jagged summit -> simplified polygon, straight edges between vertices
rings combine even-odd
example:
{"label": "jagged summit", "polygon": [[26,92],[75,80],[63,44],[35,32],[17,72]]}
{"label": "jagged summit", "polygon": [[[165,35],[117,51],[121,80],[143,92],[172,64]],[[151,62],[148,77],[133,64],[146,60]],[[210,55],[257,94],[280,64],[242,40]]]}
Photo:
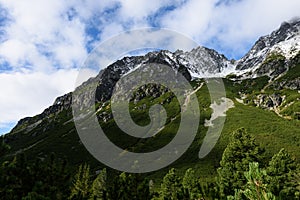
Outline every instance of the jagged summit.
{"label": "jagged summit", "polygon": [[300,18],[294,20],[282,23],[279,29],[274,31],[269,35],[261,37],[244,57],[237,61],[230,60],[223,55],[212,49],[200,46],[191,50],[186,52],[179,50],[172,52],[165,50],[150,52],[143,56],[124,57],[123,59],[117,61],[106,68],[95,78],[103,84],[105,84],[110,79],[115,79],[117,80],[122,76],[130,72],[142,64],[149,63],[154,63],[165,64],[177,70],[180,67],[185,67],[192,77],[198,78],[219,77],[224,77],[231,73],[242,74],[250,71],[255,72],[269,55],[273,53],[280,54],[288,59],[295,56],[300,50]]}
{"label": "jagged summit", "polygon": [[300,50],[300,18],[291,22],[283,22],[280,27],[280,28],[274,31],[269,35],[264,36],[260,38],[246,55],[241,59],[237,63],[236,69],[241,70],[252,71],[252,72],[256,71],[267,57],[271,54],[281,54],[286,58],[290,58],[296,55]]}
{"label": "jagged summit", "polygon": [[192,77],[199,78],[220,77],[224,77],[230,74],[237,74],[245,77],[253,77],[270,74],[271,72],[266,69],[260,69],[265,60],[272,54],[281,55],[287,59],[287,60],[297,55],[300,50],[300,18],[296,18],[288,22],[283,22],[279,28],[268,35],[260,37],[248,53],[244,57],[237,61],[230,60],[223,55],[212,49],[200,46],[191,50],[186,52],[179,50],[172,52],[165,50],[147,53],[145,56],[127,57],[116,62],[113,66],[118,69],[113,71],[120,71],[119,75],[124,75],[144,63],[154,62],[168,65],[177,70],[181,65],[186,68]]}
{"label": "jagged summit", "polygon": [[206,77],[220,77],[225,76],[230,73],[234,71],[234,67],[233,63],[226,58],[223,54],[220,54],[216,51],[215,50],[200,46],[200,47],[195,48],[188,52],[178,52],[180,51],[175,52],[176,57],[180,63],[186,67],[189,71],[193,77],[201,78]]}
{"label": "jagged summit", "polygon": [[204,47],[200,46],[189,51],[185,52],[180,50],[174,51],[176,52],[171,52],[167,50],[163,50],[154,52],[150,52],[143,57],[137,57],[135,63],[138,67],[140,64],[153,62],[154,63],[165,64],[177,70],[180,66],[185,67],[188,71],[193,77],[200,78],[218,76],[224,76],[224,74],[228,74],[234,70],[234,66],[232,62],[227,59],[223,54],[219,54],[217,51]]}
{"label": "jagged summit", "polygon": [[[100,102],[104,102],[110,99],[115,85],[120,78],[143,64],[150,63],[156,63],[168,65],[175,70],[180,71],[189,81],[193,78],[225,77],[231,73],[238,79],[252,78],[267,75],[272,78],[277,77],[287,71],[289,67],[289,61],[299,57],[300,48],[300,17],[291,21],[282,23],[279,29],[275,30],[269,35],[261,37],[244,57],[237,61],[229,60],[223,55],[212,49],[204,47],[198,47],[186,52],[179,50],[172,52],[165,50],[150,52],[143,56],[139,56],[125,57],[117,61],[101,71],[96,77],[90,79],[76,89],[81,89],[91,84],[97,84],[96,100]],[[63,110],[71,108],[71,102],[72,92],[61,97],[58,97],[54,104],[45,110],[43,113],[32,118],[25,118],[19,121],[19,122],[12,132],[19,130],[26,126],[38,123],[40,119],[51,114],[55,114]],[[84,99],[91,99],[92,94],[86,93],[78,101],[85,103]]]}

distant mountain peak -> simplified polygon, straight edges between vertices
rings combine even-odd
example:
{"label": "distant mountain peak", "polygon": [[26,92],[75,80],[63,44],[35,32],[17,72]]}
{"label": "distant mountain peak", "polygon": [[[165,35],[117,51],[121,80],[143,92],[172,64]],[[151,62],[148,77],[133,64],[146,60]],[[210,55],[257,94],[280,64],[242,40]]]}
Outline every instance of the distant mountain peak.
{"label": "distant mountain peak", "polygon": [[[267,75],[272,78],[286,72],[289,66],[287,60],[299,57],[300,47],[300,18],[296,18],[288,22],[283,22],[279,28],[268,35],[260,37],[248,53],[241,59],[237,61],[229,60],[223,55],[212,49],[201,46],[195,48],[190,51],[186,51],[179,50],[172,52],[165,50],[150,52],[143,56],[137,56],[125,57],[113,63],[106,68],[100,71],[96,77],[90,79],[77,88],[77,90],[83,89],[90,84],[97,84],[96,99],[100,102],[104,102],[110,99],[115,85],[120,78],[126,74],[130,73],[138,67],[144,64],[151,63],[165,64],[176,70],[180,71],[189,81],[192,78],[226,77],[227,75],[232,74],[238,79],[244,79]],[[18,131],[27,124],[36,124],[41,119],[48,115],[56,113],[71,107],[71,101],[72,93],[57,98],[54,104],[45,110],[42,114],[38,115],[34,118],[27,118],[20,120],[18,124],[12,132]],[[84,97],[77,100],[84,104],[86,102],[81,99],[91,99],[92,94],[86,92]]]}
{"label": "distant mountain peak", "polygon": [[259,39],[247,54],[237,62],[236,70],[241,74],[251,72],[252,76],[256,76],[255,71],[258,70],[263,63],[270,55],[275,54],[279,54],[283,56],[288,59],[289,59],[297,55],[300,50],[300,20],[296,19],[291,22],[283,22],[279,28],[268,35],[259,38]]}

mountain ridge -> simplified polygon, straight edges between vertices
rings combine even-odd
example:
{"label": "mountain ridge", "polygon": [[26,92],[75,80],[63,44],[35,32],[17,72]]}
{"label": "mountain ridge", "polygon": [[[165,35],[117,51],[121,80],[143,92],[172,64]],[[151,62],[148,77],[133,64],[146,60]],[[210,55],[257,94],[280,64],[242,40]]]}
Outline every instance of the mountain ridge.
{"label": "mountain ridge", "polygon": [[[138,138],[130,135],[118,126],[112,111],[110,98],[115,85],[121,76],[128,75],[144,63],[150,63],[155,62],[164,64],[184,75],[192,88],[184,92],[187,100],[191,91],[198,100],[200,112],[199,127],[193,142],[182,156],[169,166],[160,170],[144,175],[154,180],[157,185],[169,168],[175,168],[183,173],[188,168],[196,169],[200,176],[206,180],[214,180],[224,151],[229,142],[232,133],[242,127],[252,136],[256,139],[265,150],[263,154],[265,159],[262,165],[266,165],[273,155],[283,147],[292,155],[296,162],[300,164],[300,153],[299,149],[300,135],[300,52],[291,57],[285,56],[280,53],[267,55],[258,70],[251,73],[241,70],[237,73],[230,73],[222,78],[225,87],[226,101],[233,104],[216,119],[214,107],[218,102],[212,103],[209,88],[206,79],[192,77],[193,65],[188,66],[190,70],[183,65],[184,61],[177,61],[185,52],[179,50],[173,53],[165,50],[156,52],[151,52],[146,56],[125,57],[111,64],[105,69],[101,70],[97,76],[89,79],[77,88],[78,94],[75,100],[71,93],[58,97],[52,105],[39,115],[21,120],[17,126],[8,134],[4,135],[3,140],[11,148],[0,159],[0,161],[11,161],[21,153],[26,155],[28,163],[33,163],[37,160],[43,160],[49,158],[50,154],[55,154],[57,158],[67,160],[71,170],[76,170],[79,164],[87,163],[91,168],[91,172],[96,172],[105,167],[113,173],[119,173],[100,162],[90,154],[80,138],[73,120],[80,119],[84,120],[82,131],[94,126],[93,122],[97,120],[108,139],[117,146],[130,152],[142,153],[155,151],[170,143],[176,135],[181,124],[181,109],[176,96],[170,89],[158,84],[147,84],[140,87],[132,93],[128,106],[131,118],[126,118],[141,126],[145,126],[152,122],[149,113],[153,105],[160,105],[164,107],[167,117],[164,124],[154,137],[146,138]],[[199,159],[199,150],[210,133],[209,128],[221,120],[225,120],[224,126],[215,146],[211,150],[208,155],[203,158]],[[216,54],[214,50],[208,50],[204,47],[194,48],[193,53],[186,52],[190,56],[198,54],[215,54],[216,59],[223,63],[214,68],[216,73],[229,62],[231,67],[236,65],[237,61],[230,61],[224,56]],[[73,117],[72,101],[76,101],[90,106],[78,113],[77,117]],[[97,87],[96,96],[96,101],[91,102],[95,93],[89,89]],[[214,63],[209,58],[208,63]],[[184,59],[188,58],[185,54]]]}
{"label": "mountain ridge", "polygon": [[[225,77],[229,75],[237,80],[240,79],[260,77],[266,75],[270,77],[277,77],[288,70],[289,61],[296,56],[300,49],[300,19],[293,22],[285,22],[276,30],[269,35],[261,37],[244,57],[236,61],[230,60],[223,55],[212,49],[200,46],[189,51],[185,52],[179,50],[172,52],[165,50],[147,53],[145,56],[139,56],[125,57],[115,62],[99,72],[97,76],[90,79],[77,88],[78,89],[89,84],[97,84],[96,99],[99,102],[107,101],[111,96],[115,84],[121,77],[141,64],[152,63],[166,64],[176,70],[181,70],[181,73],[189,80],[197,78]],[[40,114],[34,117],[27,117],[20,120],[10,133],[18,132],[24,127],[32,125],[32,127],[39,124],[39,121],[49,115],[54,115],[63,110],[71,108],[72,98],[72,92],[57,98],[54,103]],[[293,40],[292,45],[286,47],[286,45],[283,53],[281,46]],[[293,50],[292,56],[288,56],[291,50]],[[272,56],[277,58],[272,59],[268,60]],[[85,98],[90,99],[91,94]],[[276,64],[272,63],[275,59]]]}

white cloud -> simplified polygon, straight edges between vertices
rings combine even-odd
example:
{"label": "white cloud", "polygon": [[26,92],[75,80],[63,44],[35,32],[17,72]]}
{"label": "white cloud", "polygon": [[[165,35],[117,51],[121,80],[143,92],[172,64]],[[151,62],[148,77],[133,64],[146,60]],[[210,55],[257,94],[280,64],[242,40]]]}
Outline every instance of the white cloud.
{"label": "white cloud", "polygon": [[67,68],[73,67],[82,62],[87,55],[87,52],[85,48],[85,42],[86,38],[85,33],[85,26],[81,20],[77,17],[68,15],[68,12],[73,5],[59,0],[47,1],[32,0],[28,1],[1,1],[2,6],[10,11],[9,13],[11,20],[4,28],[6,41],[0,45],[0,57],[7,58],[7,62],[17,70],[29,62],[33,70],[42,70],[47,71],[55,66],[59,65],[60,67]]}
{"label": "white cloud", "polygon": [[124,31],[124,26],[123,28],[122,24],[118,23],[111,23],[109,24],[103,28],[101,36],[102,40],[103,41],[111,38]]}
{"label": "white cloud", "polygon": [[43,70],[47,70],[51,69],[51,64],[49,60],[43,55],[39,53],[35,45],[30,43],[14,39],[9,39],[1,44],[0,46],[0,50],[1,60],[9,63],[13,70],[20,70],[23,68],[29,67],[28,65],[32,66],[36,66],[38,69]]}
{"label": "white cloud", "polygon": [[54,102],[55,98],[68,92],[73,90],[75,85],[75,80],[79,71],[72,69],[70,70],[59,70],[53,73],[48,74],[40,72],[34,72],[24,73],[18,72],[9,74],[5,73],[0,74],[0,90],[2,94],[0,97],[0,124],[10,123],[27,116],[32,116],[43,111],[43,110]]}
{"label": "white cloud", "polygon": [[203,1],[191,0],[178,9],[171,12],[162,17],[161,22],[162,26],[173,29],[188,35],[194,39],[202,45],[207,44],[216,47],[220,50],[224,50],[229,56],[236,55],[240,55],[246,51],[249,46],[253,44],[258,37],[269,33],[279,27],[280,23],[299,15],[300,1],[296,0],[284,1],[286,0],[251,0],[233,1],[233,2],[216,6],[217,1],[213,0]]}
{"label": "white cloud", "polygon": [[[6,95],[0,97],[0,125],[7,122],[14,122],[22,117],[39,113],[53,102],[55,97],[72,90],[78,67],[83,63],[88,53],[87,46],[94,47],[100,42],[126,30],[151,26],[153,24],[170,29],[191,37],[201,45],[205,44],[216,47],[230,57],[242,55],[259,36],[266,34],[278,27],[282,21],[290,19],[295,16],[299,15],[300,0],[252,0],[230,1],[230,3],[216,5],[217,0],[151,0],[69,0],[65,1],[59,0],[44,1],[40,0],[0,0],[1,7],[7,10],[9,21],[1,22],[0,41],[0,86],[1,92]],[[126,47],[142,45],[146,46],[151,41],[151,37],[157,38],[162,36],[153,34],[147,35],[142,34],[130,39],[125,39],[121,42]],[[183,41],[175,41],[169,38],[157,44],[163,48],[176,49],[177,44],[182,45]],[[91,27],[97,32],[88,35],[86,30]],[[6,73],[7,63],[11,69]],[[111,59],[103,59],[107,64]],[[4,15],[2,9],[0,15]],[[187,44],[187,50],[191,44]],[[167,41],[171,41],[168,46]],[[107,48],[108,53],[111,48]]]}
{"label": "white cloud", "polygon": [[[121,9],[120,14],[122,18],[126,18],[131,19],[134,21],[137,21],[142,20],[146,18],[150,15],[153,14],[159,10],[159,8],[160,8],[169,4],[173,1],[167,0],[150,0],[152,1],[146,0],[120,0],[122,8],[121,6]],[[176,3],[176,1],[172,3]]]}
{"label": "white cloud", "polygon": [[214,4],[215,0],[200,1],[196,0],[189,1],[181,7],[173,11],[163,17],[161,22],[162,26],[178,31],[180,31],[192,37],[197,37],[198,39],[202,37],[204,32],[207,28],[211,17],[214,13],[213,12]]}
{"label": "white cloud", "polygon": [[215,9],[215,14],[211,20],[212,24],[208,30],[210,34],[214,34],[220,41],[224,46],[231,47],[238,47],[234,50],[236,50],[244,45],[246,40],[253,43],[258,37],[269,33],[279,27],[280,23],[293,17],[299,15],[300,1],[296,0],[292,0],[288,1],[280,0],[275,1],[269,0],[245,0],[234,4],[220,6]]}
{"label": "white cloud", "polygon": [[[11,21],[5,28],[5,38],[9,39],[0,45],[0,57],[16,68],[31,64],[32,68],[46,71],[53,67],[68,68],[80,65],[87,55],[86,45],[88,41],[93,40],[97,42],[98,38],[91,38],[86,34],[85,29],[93,18],[100,24],[92,24],[97,28],[101,27],[101,40],[107,39],[129,28],[149,27],[149,16],[156,14],[154,19],[160,26],[181,32],[193,38],[201,44],[210,44],[213,38],[217,40],[219,48],[235,51],[247,48],[249,44],[259,36],[268,33],[279,25],[283,20],[287,20],[298,14],[298,10],[300,2],[296,0],[285,1],[279,0],[275,2],[271,0],[253,0],[233,1],[228,4],[221,4],[216,7],[216,0],[199,1],[195,0],[185,1],[156,0],[152,1],[144,0],[96,1],[92,0],[68,1],[55,0],[51,1],[30,0],[26,1],[10,0],[11,1],[0,0],[3,7],[9,10]],[[179,7],[171,11],[163,12],[159,9],[174,5]],[[107,8],[111,9],[112,15],[102,14]]]}
{"label": "white cloud", "polygon": [[[12,0],[8,1],[4,0],[0,0],[1,9],[6,9],[8,15],[8,19],[1,28],[0,59],[0,66],[2,73],[0,73],[0,89],[3,95],[0,96],[0,123],[1,127],[6,127],[14,123],[23,117],[35,115],[41,112],[52,103],[57,96],[62,95],[73,90],[78,69],[73,69],[79,67],[84,61],[87,56],[86,44],[90,39],[86,32],[86,28],[91,19],[96,17],[108,7],[112,6],[117,2],[109,0],[72,0],[68,1],[54,0],[50,1],[30,0],[24,1]],[[107,27],[107,35],[113,31]],[[7,68],[6,64],[10,68],[8,72],[2,71]]]}
{"label": "white cloud", "polygon": [[[119,2],[118,0],[71,0],[67,2],[69,2],[76,11],[77,13],[82,19],[87,20],[94,17],[95,14],[97,14],[101,13],[107,9],[107,8],[111,8],[115,6],[115,5],[120,3]],[[64,1],[65,4],[67,1]]]}

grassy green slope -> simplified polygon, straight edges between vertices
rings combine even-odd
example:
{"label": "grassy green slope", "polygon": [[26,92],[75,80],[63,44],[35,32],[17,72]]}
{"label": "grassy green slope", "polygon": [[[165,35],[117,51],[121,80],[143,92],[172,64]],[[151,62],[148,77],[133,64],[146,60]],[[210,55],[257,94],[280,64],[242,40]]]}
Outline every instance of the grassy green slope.
{"label": "grassy green slope", "polygon": [[[233,131],[241,127],[246,128],[249,133],[254,136],[260,145],[265,148],[265,152],[266,162],[276,153],[282,148],[287,149],[299,163],[300,159],[300,123],[299,121],[283,119],[272,112],[263,110],[259,108],[252,107],[235,102],[235,107],[231,109],[227,112],[226,122],[221,136],[216,146],[208,156],[201,160],[197,157],[201,144],[201,135],[207,130],[202,127],[195,141],[184,155],[170,167],[174,167],[181,170],[178,171],[182,173],[188,168],[192,167],[196,169],[198,175],[202,178],[210,180],[216,175],[216,170],[224,150],[229,141],[230,136]],[[164,169],[151,176],[155,177],[159,177],[166,173],[167,169]]]}
{"label": "grassy green slope", "polygon": [[[216,171],[223,152],[227,144],[231,133],[238,128],[243,127],[256,138],[258,143],[266,149],[265,155],[267,159],[284,147],[300,162],[300,121],[296,120],[288,120],[280,117],[273,112],[248,105],[244,105],[237,102],[234,98],[239,97],[238,92],[242,90],[246,91],[250,94],[259,92],[267,82],[267,77],[262,77],[252,81],[246,80],[240,83],[236,83],[228,80],[224,80],[226,87],[228,97],[234,101],[235,107],[231,109],[227,112],[226,122],[221,136],[217,144],[209,155],[203,159],[198,159],[198,153],[207,129],[203,124],[205,119],[209,119],[211,114],[209,93],[206,86],[203,86],[197,93],[201,115],[199,131],[194,141],[186,153],[178,160],[170,166],[161,170],[146,175],[156,180],[162,177],[170,167],[175,167],[179,169],[179,173],[190,167],[195,168],[201,178],[210,180],[216,175]],[[22,149],[26,154],[29,160],[33,160],[37,157],[45,158],[50,152],[55,152],[56,156],[62,158],[67,158],[71,168],[75,168],[78,164],[86,162],[91,165],[92,169],[96,170],[105,166],[92,157],[80,142],[70,115],[71,110],[62,112],[57,116],[47,119],[34,129],[29,132],[20,132],[13,134],[9,137],[9,143],[12,147],[8,155],[3,159],[8,159],[12,158],[14,154]],[[104,129],[110,139],[121,147],[129,149],[139,152],[146,152],[160,148],[166,144],[173,138],[177,131],[180,118],[177,99],[173,98],[171,102],[164,104],[165,108],[169,110],[167,123],[165,129],[155,138],[146,140],[142,140],[124,135],[122,131],[118,129],[113,120],[110,120],[106,123],[102,123]],[[135,110],[131,113],[137,124],[146,124],[150,121],[146,116],[147,110]],[[166,97],[169,97],[172,93],[168,93],[156,99],[150,98],[143,99],[136,105],[131,105],[131,109],[146,103],[148,108],[153,104],[160,102]],[[196,81],[191,84],[196,87],[201,83]],[[105,112],[110,112],[108,105]]]}

